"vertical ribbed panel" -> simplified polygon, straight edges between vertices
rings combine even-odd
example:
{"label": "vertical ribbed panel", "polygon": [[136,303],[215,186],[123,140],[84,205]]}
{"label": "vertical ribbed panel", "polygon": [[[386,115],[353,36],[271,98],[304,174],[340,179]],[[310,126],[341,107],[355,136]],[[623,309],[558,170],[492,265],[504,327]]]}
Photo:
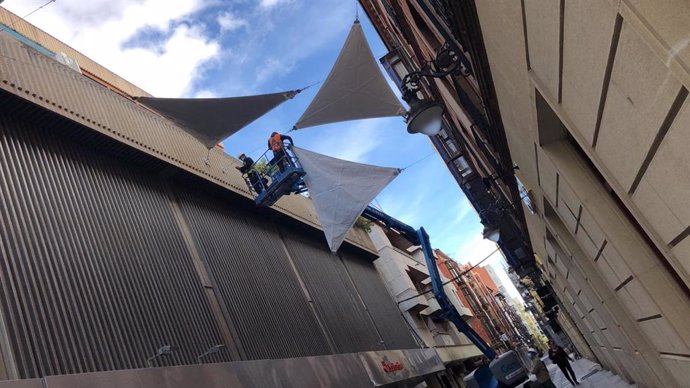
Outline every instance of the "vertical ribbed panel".
{"label": "vertical ribbed panel", "polygon": [[[0,114],[0,273],[2,285],[0,300],[20,376],[24,378],[38,376],[103,370],[145,367],[146,361],[161,345],[170,344],[179,348],[173,355],[157,364],[196,363],[196,356],[209,347],[222,341],[173,215],[166,195],[151,174],[43,130],[33,124]],[[227,360],[227,356],[223,355],[212,360]]]}
{"label": "vertical ribbed panel", "polygon": [[384,349],[377,334],[374,326],[355,290],[343,264],[338,256],[331,253],[323,240],[303,237],[286,230],[284,236],[289,251],[315,303],[316,308],[333,340],[337,352],[342,353]]}
{"label": "vertical ribbed panel", "polygon": [[354,284],[376,325],[380,334],[384,341],[387,349],[409,349],[419,347],[412,336],[411,331],[405,322],[397,305],[390,295],[372,262],[343,249],[340,254]]}
{"label": "vertical ribbed panel", "polygon": [[329,353],[327,342],[319,327],[289,262],[276,228],[268,221],[260,219],[258,215],[239,210],[230,202],[197,193],[184,192],[180,201],[196,240],[203,254],[240,338],[241,345],[248,359],[281,358],[325,354]]}

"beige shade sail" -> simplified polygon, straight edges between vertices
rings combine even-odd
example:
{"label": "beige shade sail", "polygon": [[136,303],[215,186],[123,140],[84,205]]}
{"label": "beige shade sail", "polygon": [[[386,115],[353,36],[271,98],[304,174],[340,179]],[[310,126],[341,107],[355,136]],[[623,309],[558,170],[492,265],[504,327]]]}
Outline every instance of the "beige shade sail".
{"label": "beige shade sail", "polygon": [[347,233],[370,202],[402,171],[397,169],[357,163],[331,157],[302,149],[297,147],[292,147],[306,173],[304,180],[308,190],[329,246],[332,252],[336,252],[342,243]]}
{"label": "beige shade sail", "polygon": [[172,120],[178,124],[188,133],[210,149],[226,138],[230,136],[268,112],[285,101],[294,97],[300,90],[261,95],[221,98],[171,98],[137,97],[138,101]]}
{"label": "beige shade sail", "polygon": [[383,76],[366,40],[360,22],[356,21],[352,27],[344,45],[331,71],[313,100],[297,122],[294,128],[305,128],[325,124],[360,119],[403,115],[405,110]]}

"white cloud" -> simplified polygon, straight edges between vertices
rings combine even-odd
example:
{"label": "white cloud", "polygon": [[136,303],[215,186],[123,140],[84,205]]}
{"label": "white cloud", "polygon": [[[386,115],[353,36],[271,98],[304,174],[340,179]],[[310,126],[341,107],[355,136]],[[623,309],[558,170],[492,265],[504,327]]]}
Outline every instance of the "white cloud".
{"label": "white cloud", "polygon": [[194,93],[193,98],[217,98],[219,97],[216,93],[212,91],[207,89],[203,89],[198,91]]}
{"label": "white cloud", "polygon": [[290,63],[273,58],[269,58],[257,69],[255,81],[255,86],[261,85],[267,81],[281,77],[286,75],[290,73],[294,67],[294,63]]}
{"label": "white cloud", "polygon": [[269,9],[279,5],[287,3],[292,2],[292,0],[260,0],[259,5],[261,8],[265,9]]}
{"label": "white cloud", "polygon": [[228,31],[230,32],[248,26],[247,20],[238,17],[229,12],[224,12],[218,16],[217,21],[219,25],[222,32]]}
{"label": "white cloud", "polygon": [[212,42],[206,42],[198,27],[189,27],[182,25],[175,29],[172,35],[162,46],[162,52],[156,52],[140,48],[126,49],[116,53],[106,54],[102,56],[103,63],[113,63],[124,78],[157,96],[168,97],[180,96],[188,92],[193,82],[199,75],[199,70],[202,64],[216,55],[219,49],[219,44]]}
{"label": "white cloud", "polygon": [[497,246],[494,242],[484,239],[479,232],[475,236],[460,246],[455,255],[456,260],[461,263],[465,263],[476,264],[491,254],[491,258],[484,262],[482,265],[493,262],[497,260],[500,260],[501,254],[500,250],[497,251]]}
{"label": "white cloud", "polygon": [[462,197],[457,205],[457,211],[450,213],[455,215],[454,222],[459,224],[463,222],[466,216],[472,213],[471,212],[475,211],[468,199],[466,197]]}
{"label": "white cloud", "polygon": [[369,154],[377,149],[383,144],[384,140],[381,135],[379,124],[377,119],[370,119],[344,123],[339,123],[322,127],[322,131],[323,135],[318,136],[313,143],[309,145],[309,149],[337,158],[362,163],[366,163]]}
{"label": "white cloud", "polygon": [[[202,24],[196,23],[183,23],[185,18],[208,5],[205,0],[122,0],[117,2],[102,0],[61,0],[31,16],[28,21],[73,47],[98,63],[152,94],[159,96],[173,97],[187,94],[203,69],[203,65],[219,53],[219,44],[208,37]],[[147,48],[124,46],[143,29],[154,29],[161,40],[146,44]],[[44,1],[8,2],[7,8],[20,15],[30,12]]]}

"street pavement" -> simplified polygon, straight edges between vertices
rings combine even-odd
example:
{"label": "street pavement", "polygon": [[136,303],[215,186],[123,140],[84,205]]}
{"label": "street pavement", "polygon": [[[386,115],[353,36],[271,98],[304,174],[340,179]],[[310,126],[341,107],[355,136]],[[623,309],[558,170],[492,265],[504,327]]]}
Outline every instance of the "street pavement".
{"label": "street pavement", "polygon": [[[576,387],[581,388],[604,388],[635,387],[610,371],[604,369],[598,364],[583,358],[570,363],[578,380],[581,384]],[[558,367],[546,357],[543,360],[549,371],[553,382],[559,388],[569,388],[573,386],[565,377]],[[531,376],[531,380],[534,380],[534,376]]]}

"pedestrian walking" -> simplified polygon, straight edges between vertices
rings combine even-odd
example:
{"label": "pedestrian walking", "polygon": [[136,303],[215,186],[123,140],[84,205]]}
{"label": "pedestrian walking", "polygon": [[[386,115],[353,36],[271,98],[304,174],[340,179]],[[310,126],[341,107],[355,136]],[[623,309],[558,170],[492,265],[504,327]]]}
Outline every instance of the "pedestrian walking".
{"label": "pedestrian walking", "polygon": [[533,349],[528,349],[528,355],[532,363],[530,370],[530,372],[536,376],[538,384],[531,383],[528,387],[537,388],[535,387],[550,388],[557,388],[552,381],[548,370],[543,362],[540,358],[537,351]]}
{"label": "pedestrian walking", "polygon": [[562,347],[558,346],[553,340],[549,340],[549,357],[553,363],[555,363],[563,373],[569,382],[574,385],[579,385],[574,372],[571,366],[569,361],[573,361],[565,351]]}

